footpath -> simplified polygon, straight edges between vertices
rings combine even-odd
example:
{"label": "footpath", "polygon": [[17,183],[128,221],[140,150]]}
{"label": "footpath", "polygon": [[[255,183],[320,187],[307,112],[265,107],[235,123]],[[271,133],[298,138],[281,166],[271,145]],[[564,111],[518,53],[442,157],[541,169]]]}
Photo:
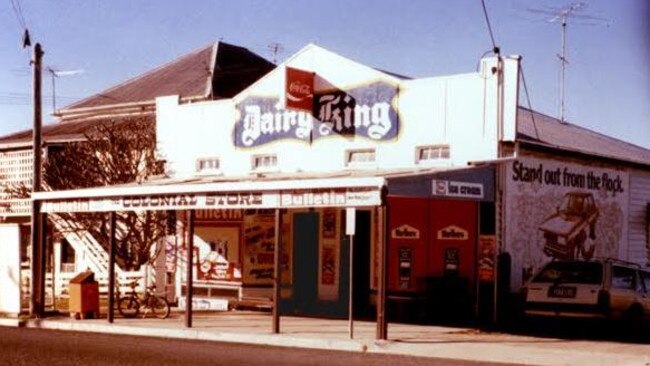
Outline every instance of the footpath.
{"label": "footpath", "polygon": [[281,317],[280,334],[271,334],[272,318],[268,313],[233,311],[224,312],[194,313],[192,328],[185,328],[182,313],[174,313],[167,319],[138,318],[132,319],[116,318],[112,325],[105,319],[92,319],[78,320],[65,316],[23,320],[11,319],[0,319],[0,326],[18,326],[22,327],[143,336],[288,347],[308,348],[386,354],[461,360],[533,365],[571,365],[608,366],[617,365],[650,366],[650,345],[607,341],[575,340],[526,336],[484,331],[470,328],[388,323],[388,341],[375,340],[375,322],[354,321],[354,339],[349,339],[348,321],[316,318]]}

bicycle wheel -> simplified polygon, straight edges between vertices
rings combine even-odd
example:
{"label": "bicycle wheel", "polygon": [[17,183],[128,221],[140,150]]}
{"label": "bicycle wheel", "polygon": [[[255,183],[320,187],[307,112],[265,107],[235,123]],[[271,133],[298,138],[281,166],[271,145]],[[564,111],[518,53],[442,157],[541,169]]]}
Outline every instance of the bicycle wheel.
{"label": "bicycle wheel", "polygon": [[132,318],[136,317],[139,313],[140,309],[140,305],[138,300],[132,296],[127,297],[123,297],[119,299],[118,304],[118,310],[121,315],[127,318]]}
{"label": "bicycle wheel", "polygon": [[157,296],[152,296],[149,300],[149,304],[154,316],[160,319],[164,319],[168,317],[170,313],[170,306],[168,302],[165,298]]}

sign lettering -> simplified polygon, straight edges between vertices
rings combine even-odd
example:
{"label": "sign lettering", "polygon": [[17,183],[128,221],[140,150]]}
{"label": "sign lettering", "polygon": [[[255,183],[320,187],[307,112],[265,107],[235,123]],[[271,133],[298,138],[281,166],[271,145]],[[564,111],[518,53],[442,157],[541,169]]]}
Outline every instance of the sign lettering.
{"label": "sign lettering", "polygon": [[444,240],[468,240],[469,236],[468,231],[462,228],[455,225],[451,225],[442,229],[438,230],[437,235],[437,239]]}
{"label": "sign lettering", "polygon": [[452,181],[440,180],[432,180],[432,194],[435,196],[442,196],[462,198],[482,199],[484,196],[484,192],[483,185],[479,183],[473,183]]}
{"label": "sign lettering", "polygon": [[[378,82],[367,86],[345,91],[338,90],[314,95],[313,111],[302,110],[298,111],[284,109],[278,98],[249,97],[236,106],[240,116],[234,127],[234,145],[238,147],[251,147],[260,146],[280,139],[295,139],[310,142],[322,137],[336,135],[365,137],[374,140],[390,140],[398,135],[398,115],[392,104],[397,96],[397,87],[384,83]],[[296,90],[305,89],[296,85]]]}
{"label": "sign lettering", "polygon": [[391,231],[391,237],[395,239],[420,239],[420,232],[418,229],[406,224],[405,224],[396,228]]}

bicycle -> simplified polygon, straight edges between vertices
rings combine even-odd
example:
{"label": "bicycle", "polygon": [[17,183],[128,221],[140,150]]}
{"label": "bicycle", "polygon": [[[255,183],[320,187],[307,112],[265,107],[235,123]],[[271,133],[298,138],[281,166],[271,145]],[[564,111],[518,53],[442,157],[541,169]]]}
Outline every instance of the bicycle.
{"label": "bicycle", "polygon": [[155,285],[149,286],[141,297],[136,290],[137,284],[137,280],[131,282],[128,286],[131,287],[131,291],[122,297],[118,296],[118,310],[120,314],[126,318],[133,318],[139,315],[141,309],[144,309],[143,319],[151,311],[156,318],[163,319],[167,318],[170,313],[170,306],[167,300],[160,296],[154,295]]}

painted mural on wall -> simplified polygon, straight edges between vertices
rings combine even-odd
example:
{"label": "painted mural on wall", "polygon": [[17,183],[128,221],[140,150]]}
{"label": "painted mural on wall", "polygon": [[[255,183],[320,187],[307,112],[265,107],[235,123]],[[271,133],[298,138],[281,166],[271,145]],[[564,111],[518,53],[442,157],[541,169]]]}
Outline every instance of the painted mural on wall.
{"label": "painted mural on wall", "polygon": [[248,97],[236,106],[237,116],[233,134],[235,147],[253,147],[284,139],[293,139],[311,142],[322,137],[337,135],[363,137],[374,140],[388,140],[397,136],[399,128],[397,111],[394,107],[398,93],[398,88],[382,81],[344,91],[336,90],[315,94],[312,113],[284,109],[279,98]]}
{"label": "painted mural on wall", "polygon": [[507,190],[505,220],[505,248],[512,256],[511,286],[515,290],[546,262],[555,259],[589,259],[595,257],[608,257],[619,258],[627,233],[626,219],[629,181],[627,172],[582,165],[565,163],[558,161],[523,158],[508,163],[506,175]]}

